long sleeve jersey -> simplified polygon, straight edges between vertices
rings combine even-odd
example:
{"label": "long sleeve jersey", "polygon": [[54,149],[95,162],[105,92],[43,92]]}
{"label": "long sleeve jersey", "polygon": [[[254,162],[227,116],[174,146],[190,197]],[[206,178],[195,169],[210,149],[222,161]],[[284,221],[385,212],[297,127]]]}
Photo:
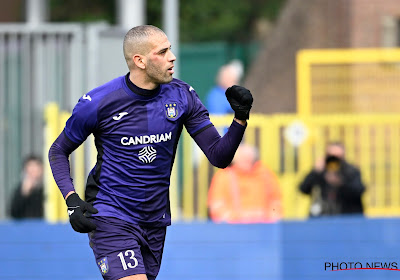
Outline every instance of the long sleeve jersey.
{"label": "long sleeve jersey", "polygon": [[151,226],[165,226],[171,223],[169,200],[170,177],[179,138],[184,126],[209,159],[211,163],[219,167],[226,167],[231,161],[245,131],[245,127],[233,121],[228,133],[221,138],[209,119],[208,112],[191,86],[177,79],[161,85],[154,90],[147,90],[139,88],[130,81],[129,74],[119,77],[83,95],[75,107],[63,131],[50,149],[49,158],[54,177],[64,197],[75,188],[70,177],[68,156],[93,133],[98,154],[96,164],[89,174],[84,198],[100,211],[94,216],[106,216],[115,217],[132,223]]}

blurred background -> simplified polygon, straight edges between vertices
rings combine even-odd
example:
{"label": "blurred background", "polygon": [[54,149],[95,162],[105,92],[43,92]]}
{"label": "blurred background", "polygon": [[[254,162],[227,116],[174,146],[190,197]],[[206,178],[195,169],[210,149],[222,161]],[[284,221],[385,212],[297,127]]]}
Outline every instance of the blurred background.
{"label": "blurred background", "polygon": [[[222,1],[200,0],[183,1],[175,0],[18,0],[12,1],[0,0],[0,248],[3,253],[0,259],[1,279],[100,279],[96,266],[85,235],[74,233],[70,227],[64,201],[52,177],[47,160],[48,149],[60,132],[79,98],[91,89],[128,72],[122,53],[122,39],[131,27],[142,24],[156,25],[165,31],[177,56],[176,77],[190,84],[207,107],[211,108],[213,100],[209,98],[214,87],[218,87],[223,67],[229,65],[236,69],[236,82],[250,89],[255,99],[244,142],[257,149],[257,160],[270,169],[279,183],[279,218],[263,222],[218,223],[210,219],[209,188],[217,170],[211,166],[185,130],[180,141],[171,180],[171,205],[173,224],[169,229],[161,271],[158,279],[377,279],[396,279],[399,271],[351,271],[327,272],[326,263],[342,263],[359,262],[365,267],[367,262],[390,263],[392,268],[399,268],[400,160],[400,2],[396,0],[228,0]],[[346,151],[346,160],[359,169],[365,190],[360,196],[364,210],[350,215],[338,212],[312,219],[309,214],[322,194],[302,194],[299,185],[320,159],[325,157],[325,148],[330,142],[341,143]],[[42,217],[17,217],[11,212],[14,198],[26,176],[24,168],[25,159],[36,154],[43,162],[42,191]],[[71,171],[77,191],[83,197],[87,174],[95,164],[96,154],[93,138],[89,138],[71,157]],[[210,110],[211,120],[222,133],[232,120],[232,113]]]}

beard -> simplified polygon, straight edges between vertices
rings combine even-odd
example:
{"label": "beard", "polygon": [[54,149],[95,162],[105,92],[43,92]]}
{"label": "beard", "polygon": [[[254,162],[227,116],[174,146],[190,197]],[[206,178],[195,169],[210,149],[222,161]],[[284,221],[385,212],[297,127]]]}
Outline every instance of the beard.
{"label": "beard", "polygon": [[163,84],[171,82],[173,78],[171,74],[166,70],[163,70],[159,67],[151,62],[150,60],[147,66],[147,71],[148,79],[152,82],[158,84]]}

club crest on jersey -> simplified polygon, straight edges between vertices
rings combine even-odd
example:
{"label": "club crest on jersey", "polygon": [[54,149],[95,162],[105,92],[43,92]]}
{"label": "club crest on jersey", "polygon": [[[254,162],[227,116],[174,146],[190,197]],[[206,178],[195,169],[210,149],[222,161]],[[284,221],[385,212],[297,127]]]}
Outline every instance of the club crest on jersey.
{"label": "club crest on jersey", "polygon": [[97,263],[102,274],[103,275],[105,275],[109,270],[108,262],[107,257],[102,258],[100,261],[97,262]]}
{"label": "club crest on jersey", "polygon": [[165,108],[167,117],[170,118],[176,118],[178,114],[177,105],[176,103],[167,103],[166,105],[165,103]]}

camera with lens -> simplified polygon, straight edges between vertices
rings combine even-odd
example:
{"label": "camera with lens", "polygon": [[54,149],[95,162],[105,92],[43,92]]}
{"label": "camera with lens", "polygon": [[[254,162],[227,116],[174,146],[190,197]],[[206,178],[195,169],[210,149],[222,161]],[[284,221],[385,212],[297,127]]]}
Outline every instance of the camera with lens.
{"label": "camera with lens", "polygon": [[342,163],[342,159],[336,156],[332,155],[327,155],[325,159],[325,170],[327,171],[334,172],[339,171]]}

